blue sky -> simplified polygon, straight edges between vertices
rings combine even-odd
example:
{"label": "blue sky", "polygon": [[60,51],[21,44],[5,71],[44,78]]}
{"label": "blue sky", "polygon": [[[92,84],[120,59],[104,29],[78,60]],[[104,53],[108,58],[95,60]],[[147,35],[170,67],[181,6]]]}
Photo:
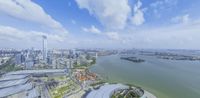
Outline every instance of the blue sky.
{"label": "blue sky", "polygon": [[46,35],[48,38],[48,48],[52,49],[53,48],[153,48],[176,49],[200,49],[198,43],[200,40],[200,12],[199,14],[200,6],[200,0],[126,0],[120,0],[116,2],[116,0],[46,0],[0,0],[0,48],[31,48],[29,47],[41,48],[41,35]]}

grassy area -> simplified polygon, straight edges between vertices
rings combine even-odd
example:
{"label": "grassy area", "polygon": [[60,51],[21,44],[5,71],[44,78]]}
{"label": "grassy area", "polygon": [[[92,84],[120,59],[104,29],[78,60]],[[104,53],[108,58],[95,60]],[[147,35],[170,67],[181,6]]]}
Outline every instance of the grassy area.
{"label": "grassy area", "polygon": [[73,88],[77,88],[74,86],[77,85],[73,83],[75,82],[69,81],[67,84],[61,85],[53,89],[51,89],[51,94],[52,98],[63,98],[65,94],[69,93]]}
{"label": "grassy area", "polygon": [[[125,89],[123,90],[119,90],[114,93],[113,94],[111,97],[112,98],[139,98],[144,94],[140,95],[138,94],[140,93],[136,93],[132,87],[130,85],[128,90],[127,88],[125,91]],[[141,93],[143,93],[142,91]]]}
{"label": "grassy area", "polygon": [[67,79],[68,81],[67,76],[60,76],[58,77],[57,77],[52,78],[58,81],[67,81]]}
{"label": "grassy area", "polygon": [[117,95],[112,95],[111,98],[124,98],[124,96],[120,94],[115,94]]}
{"label": "grassy area", "polygon": [[118,93],[113,95],[112,94],[111,98],[140,98],[140,97],[134,94],[130,94],[130,93],[126,95],[125,95]]}
{"label": "grassy area", "polygon": [[51,91],[51,94],[53,98],[60,98],[64,97],[65,93],[68,93],[66,92],[70,90],[70,85],[63,85],[63,86],[56,88]]}

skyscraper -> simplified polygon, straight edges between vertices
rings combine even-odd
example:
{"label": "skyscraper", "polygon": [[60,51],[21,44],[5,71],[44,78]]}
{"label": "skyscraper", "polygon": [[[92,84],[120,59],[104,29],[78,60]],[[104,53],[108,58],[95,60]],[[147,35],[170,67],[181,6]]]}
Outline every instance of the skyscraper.
{"label": "skyscraper", "polygon": [[43,59],[46,63],[47,57],[47,37],[44,35],[42,36],[43,40],[43,45],[42,43],[43,47],[42,45],[43,49],[42,51],[43,57]]}

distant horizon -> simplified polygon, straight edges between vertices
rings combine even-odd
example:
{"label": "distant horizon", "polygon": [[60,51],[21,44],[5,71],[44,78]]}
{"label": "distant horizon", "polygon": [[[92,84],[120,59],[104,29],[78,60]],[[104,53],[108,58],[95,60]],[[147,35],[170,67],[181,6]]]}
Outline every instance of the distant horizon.
{"label": "distant horizon", "polygon": [[[133,49],[138,50],[173,50],[171,51],[175,50],[179,50],[190,51],[190,50],[195,51],[200,51],[200,49],[185,49],[181,48],[183,49],[179,48],[53,48],[49,49],[46,50],[68,50],[77,49],[92,50],[135,50]],[[0,48],[0,50],[31,50],[33,48],[35,50],[41,50],[42,52],[42,47],[41,49],[39,48],[29,47],[31,48]]]}

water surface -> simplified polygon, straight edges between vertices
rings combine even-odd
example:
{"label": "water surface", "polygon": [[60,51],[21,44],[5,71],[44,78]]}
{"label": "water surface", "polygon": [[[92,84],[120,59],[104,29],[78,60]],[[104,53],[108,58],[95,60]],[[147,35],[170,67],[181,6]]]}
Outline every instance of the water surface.
{"label": "water surface", "polygon": [[100,57],[97,59],[97,63],[93,66],[91,67],[91,71],[95,72],[101,75],[106,81],[111,82],[117,82],[136,85],[141,87],[147,90],[155,95],[159,98],[200,98],[200,61],[182,61],[168,60],[158,59],[154,57],[150,56],[138,56],[141,58],[146,60],[146,62],[142,63],[134,63],[129,61],[123,60],[121,60],[119,55],[112,55],[110,56],[104,56]]}

